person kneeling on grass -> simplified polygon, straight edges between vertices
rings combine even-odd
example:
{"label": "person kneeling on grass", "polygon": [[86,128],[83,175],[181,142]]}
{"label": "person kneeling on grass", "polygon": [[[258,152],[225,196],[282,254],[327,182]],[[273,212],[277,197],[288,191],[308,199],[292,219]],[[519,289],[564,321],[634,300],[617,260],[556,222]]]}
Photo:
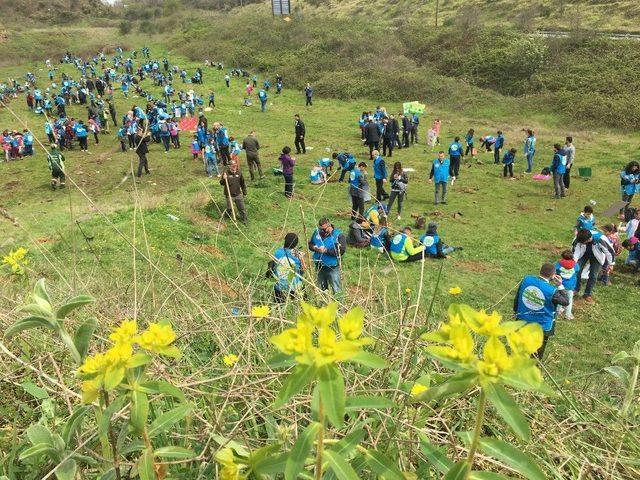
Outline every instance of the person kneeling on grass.
{"label": "person kneeling on grass", "polygon": [[576,289],[580,267],[573,258],[573,253],[569,250],[564,250],[561,255],[561,259],[556,264],[556,274],[560,276],[569,302],[566,309],[558,306],[557,313],[559,315],[564,313],[565,318],[572,321],[574,317],[572,313],[574,289]]}
{"label": "person kneeling on grass", "polygon": [[390,250],[392,259],[401,262],[411,262],[423,260],[425,255],[425,246],[419,243],[417,246],[414,246],[411,236],[412,229],[408,226],[404,228],[403,232],[396,234],[391,241]]}
{"label": "person kneeling on grass", "polygon": [[425,234],[420,237],[420,243],[424,246],[426,255],[432,258],[448,258],[449,254],[457,250],[462,250],[462,247],[458,247],[448,246],[443,243],[437,232],[437,226],[436,222],[429,222]]}
{"label": "person kneeling on grass", "polygon": [[347,244],[352,246],[356,248],[367,248],[370,244],[370,238],[369,234],[367,230],[368,226],[365,222],[363,218],[358,218],[352,222],[349,226],[349,230],[347,238]]}
{"label": "person kneeling on grass", "polygon": [[633,267],[637,270],[639,265],[640,255],[638,239],[636,236],[630,238],[623,241],[622,244],[623,248],[628,251],[628,255],[625,261],[625,265],[629,265]]}
{"label": "person kneeling on grass", "polygon": [[516,319],[531,323],[538,323],[542,328],[544,335],[543,343],[536,353],[531,356],[542,361],[548,339],[554,334],[555,328],[556,310],[558,306],[568,306],[569,302],[561,278],[555,274],[556,270],[554,264],[546,263],[541,267],[539,276],[527,275],[520,284],[514,302],[514,311]]}

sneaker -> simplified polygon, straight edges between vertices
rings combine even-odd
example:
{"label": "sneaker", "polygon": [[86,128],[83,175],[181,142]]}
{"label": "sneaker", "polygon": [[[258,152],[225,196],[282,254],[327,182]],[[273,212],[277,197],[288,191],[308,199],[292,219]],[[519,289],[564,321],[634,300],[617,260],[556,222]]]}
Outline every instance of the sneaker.
{"label": "sneaker", "polygon": [[584,303],[593,304],[595,303],[595,301],[592,296],[584,296],[583,299],[586,302]]}
{"label": "sneaker", "polygon": [[565,315],[565,318],[568,320],[574,320],[574,316],[572,315]]}
{"label": "sneaker", "polygon": [[447,202],[443,200],[442,202],[441,200],[441,204],[446,205],[447,203]]}

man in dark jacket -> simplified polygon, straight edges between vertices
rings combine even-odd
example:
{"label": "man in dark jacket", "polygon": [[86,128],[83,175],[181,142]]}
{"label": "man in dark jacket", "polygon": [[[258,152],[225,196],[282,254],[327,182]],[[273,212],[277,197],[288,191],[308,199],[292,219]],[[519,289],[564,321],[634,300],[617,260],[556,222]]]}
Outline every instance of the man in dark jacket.
{"label": "man in dark jacket", "polygon": [[137,171],[137,177],[141,178],[143,167],[146,174],[150,174],[148,166],[148,161],[146,155],[148,152],[149,132],[147,135],[143,135],[143,130],[139,128],[134,138],[134,144],[136,147],[135,151],[139,158],[139,163]]}
{"label": "man in dark jacket", "polygon": [[305,155],[306,151],[305,140],[306,130],[304,122],[301,120],[300,115],[297,114],[294,116],[295,120],[295,145],[297,154],[304,153]]}
{"label": "man in dark jacket", "polygon": [[247,194],[245,182],[241,173],[239,172],[237,163],[232,162],[222,176],[220,183],[223,187],[227,206],[222,215],[231,217],[233,213],[233,207],[232,202],[234,203],[242,222],[246,224],[247,222],[247,216],[244,202],[244,198]]}
{"label": "man in dark jacket", "polygon": [[410,136],[412,128],[412,123],[408,116],[404,115],[401,115],[402,125],[402,143],[401,141],[403,147],[410,147]]}
{"label": "man in dark jacket", "polygon": [[370,153],[370,158],[373,159],[373,151],[379,149],[379,144],[380,136],[377,125],[370,117],[364,129],[365,137],[365,144],[368,145]]}
{"label": "man in dark jacket", "polygon": [[260,146],[255,131],[251,131],[247,137],[242,141],[242,149],[245,151],[251,180],[255,180],[254,170],[257,169],[260,179],[266,178],[262,171],[259,156],[259,152]]}
{"label": "man in dark jacket", "polygon": [[395,129],[395,125],[397,125],[396,121],[394,126],[392,119],[384,119],[383,122],[384,127],[383,134],[383,156],[387,156],[387,150],[389,151],[388,156],[392,158],[392,153],[397,133]]}

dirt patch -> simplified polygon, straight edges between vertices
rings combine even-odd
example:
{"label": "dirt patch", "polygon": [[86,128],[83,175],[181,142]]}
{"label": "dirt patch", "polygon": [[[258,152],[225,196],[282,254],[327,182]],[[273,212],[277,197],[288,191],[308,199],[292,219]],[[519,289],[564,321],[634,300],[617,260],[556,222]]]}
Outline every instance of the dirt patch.
{"label": "dirt patch", "polygon": [[50,237],[40,237],[42,238],[37,238],[36,241],[37,243],[42,244],[50,242],[51,242],[54,240]]}
{"label": "dirt patch", "polygon": [[561,252],[567,249],[569,247],[566,245],[556,245],[552,243],[548,242],[535,242],[533,243],[519,243],[513,244],[514,248],[532,248],[540,252],[554,256],[560,256]]}
{"label": "dirt patch", "polygon": [[19,182],[17,181],[13,181],[6,183],[5,186],[8,189],[13,189],[19,185]]}
{"label": "dirt patch", "polygon": [[198,251],[207,253],[217,258],[224,258],[224,255],[222,251],[218,248],[214,246],[210,245],[200,245],[197,249]]}
{"label": "dirt patch", "polygon": [[481,262],[469,260],[458,260],[453,262],[453,265],[458,268],[476,273],[484,273],[502,271],[499,267],[489,264],[485,262]]}
{"label": "dirt patch", "polygon": [[219,277],[215,276],[207,275],[207,283],[214,289],[219,292],[223,295],[233,299],[237,298],[238,295],[235,289],[232,288],[229,284]]}

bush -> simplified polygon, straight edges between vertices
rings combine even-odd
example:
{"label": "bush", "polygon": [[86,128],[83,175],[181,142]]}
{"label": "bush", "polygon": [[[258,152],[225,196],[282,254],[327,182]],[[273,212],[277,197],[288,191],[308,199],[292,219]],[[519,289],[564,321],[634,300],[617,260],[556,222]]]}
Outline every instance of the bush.
{"label": "bush", "polygon": [[125,20],[124,20],[119,23],[118,28],[120,34],[125,35],[131,32],[132,28],[132,22]]}

